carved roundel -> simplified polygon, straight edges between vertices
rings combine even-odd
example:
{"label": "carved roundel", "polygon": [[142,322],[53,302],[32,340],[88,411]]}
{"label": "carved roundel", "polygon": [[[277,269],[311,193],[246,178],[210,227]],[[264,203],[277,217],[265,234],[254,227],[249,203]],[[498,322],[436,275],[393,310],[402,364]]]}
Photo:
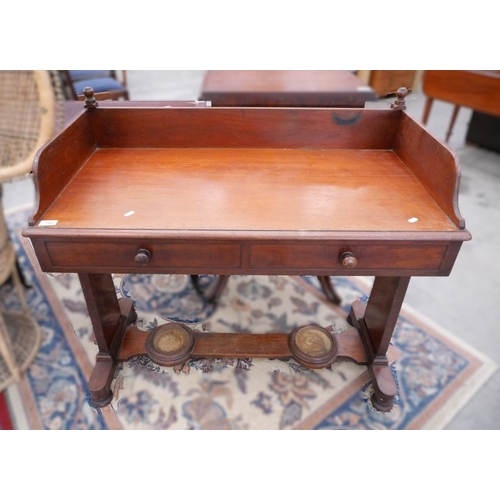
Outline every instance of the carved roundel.
{"label": "carved roundel", "polygon": [[168,323],[159,326],[152,331],[149,335],[146,342],[146,351],[151,360],[160,365],[167,366],[174,366],[182,363],[188,360],[194,349],[195,343],[195,334],[190,328],[182,324],[176,323]]}
{"label": "carved roundel", "polygon": [[301,364],[309,368],[322,368],[328,366],[333,362],[337,355],[338,347],[335,338],[325,329],[317,325],[307,325],[298,328],[290,334],[289,341],[289,348],[294,358]]}

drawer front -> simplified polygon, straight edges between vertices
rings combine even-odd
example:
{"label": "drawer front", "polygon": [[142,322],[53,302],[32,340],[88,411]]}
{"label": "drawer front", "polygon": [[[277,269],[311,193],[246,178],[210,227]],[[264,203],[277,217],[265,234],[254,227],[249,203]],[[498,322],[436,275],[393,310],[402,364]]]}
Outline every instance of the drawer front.
{"label": "drawer front", "polygon": [[308,274],[315,275],[444,275],[449,273],[458,249],[446,242],[407,242],[331,241],[324,243],[312,241],[306,242],[284,241],[280,242],[200,241],[181,241],[177,242],[129,240],[103,241],[49,239],[35,242],[35,248],[44,271],[61,272],[105,272],[183,274],[284,274],[295,275]]}
{"label": "drawer front", "polygon": [[[239,243],[183,242],[178,243],[121,241],[114,242],[64,241],[47,241],[45,246],[52,266],[52,270],[74,269],[83,271],[107,268],[113,272],[135,272],[139,273],[158,272],[187,272],[206,269],[213,269],[217,272],[235,270],[241,268],[241,247]],[[141,250],[146,250],[141,257],[137,257]],[[149,255],[145,260],[143,255]]]}
{"label": "drawer front", "polygon": [[[436,271],[440,269],[448,247],[447,244],[433,244],[373,243],[364,242],[360,243],[336,244],[292,244],[286,245],[264,244],[252,244],[250,254],[250,270],[259,271],[266,271],[288,269],[290,273],[294,271],[298,273],[304,272],[332,274],[380,274],[384,271]],[[342,262],[346,256],[351,256],[350,260]]]}

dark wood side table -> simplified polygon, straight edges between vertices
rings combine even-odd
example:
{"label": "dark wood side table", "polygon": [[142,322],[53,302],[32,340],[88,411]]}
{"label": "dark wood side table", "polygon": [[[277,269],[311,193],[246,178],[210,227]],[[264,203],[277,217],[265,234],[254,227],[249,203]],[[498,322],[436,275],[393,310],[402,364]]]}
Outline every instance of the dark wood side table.
{"label": "dark wood side table", "polygon": [[[372,402],[379,411],[390,411],[397,389],[386,354],[411,276],[445,276],[450,273],[461,246],[470,236],[458,209],[459,171],[452,153],[403,111],[405,103],[400,94],[392,110],[357,109],[169,107],[158,105],[133,106],[126,102],[93,103],[90,95],[85,112],[35,156],[34,169],[39,203],[23,235],[30,239],[43,272],[78,272],[99,350],[89,384],[94,405],[103,407],[112,400],[111,383],[117,364],[132,357],[146,354],[159,365],[176,366],[194,357],[291,358],[311,369],[326,367],[340,359],[366,365],[375,391]],[[137,329],[132,299],[117,299],[111,273],[255,275],[357,275],[376,276],[368,302],[354,301],[349,315],[351,328],[333,336],[320,325],[305,325],[293,332],[269,334],[200,333],[176,323],[163,324],[149,333]]]}
{"label": "dark wood side table", "polygon": [[207,72],[204,79],[199,100],[204,101],[210,101],[215,106],[302,107],[364,107],[366,101],[372,101],[377,99],[375,92],[349,71],[329,70],[304,71],[300,70],[216,70]]}
{"label": "dark wood side table", "polygon": [[426,70],[423,77],[422,88],[427,98],[422,120],[423,124],[427,124],[433,101],[436,99],[445,101],[454,104],[452,115],[445,140],[449,141],[460,107],[464,106],[480,112],[487,113],[494,116],[500,116],[500,70]]}

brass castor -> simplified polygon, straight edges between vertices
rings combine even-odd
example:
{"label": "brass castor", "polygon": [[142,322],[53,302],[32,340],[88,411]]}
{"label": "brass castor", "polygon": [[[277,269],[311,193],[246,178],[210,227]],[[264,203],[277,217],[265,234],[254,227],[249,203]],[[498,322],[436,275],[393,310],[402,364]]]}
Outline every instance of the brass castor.
{"label": "brass castor", "polygon": [[146,350],[148,355],[152,361],[160,365],[167,366],[174,366],[183,363],[189,359],[195,347],[195,333],[188,327],[178,323],[169,323],[158,326],[149,335],[146,342]]}
{"label": "brass castor", "polygon": [[289,337],[289,347],[293,356],[300,364],[309,368],[323,368],[330,365],[335,360],[338,350],[337,340],[325,329],[317,325],[307,325],[298,328],[291,333]]}

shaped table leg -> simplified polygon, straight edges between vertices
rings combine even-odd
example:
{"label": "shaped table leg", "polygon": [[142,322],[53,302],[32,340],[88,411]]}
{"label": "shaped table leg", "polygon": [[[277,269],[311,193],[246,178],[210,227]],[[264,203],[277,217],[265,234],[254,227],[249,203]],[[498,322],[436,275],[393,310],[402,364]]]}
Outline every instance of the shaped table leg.
{"label": "shaped table leg", "polygon": [[333,303],[337,305],[341,305],[341,299],[335,290],[331,280],[330,276],[318,276],[319,281],[322,289],[328,300]]}
{"label": "shaped table leg", "polygon": [[372,398],[372,403],[377,410],[386,412],[391,410],[397,389],[387,358],[387,353],[410,279],[410,277],[376,277],[368,303],[356,301],[352,306],[349,318],[351,324],[358,329],[366,351],[368,360],[368,368],[375,392]]}
{"label": "shaped table leg", "polygon": [[207,303],[213,303],[217,301],[223,292],[227,285],[230,275],[224,275],[216,276],[216,281],[214,285],[204,294],[198,285],[199,275],[191,275],[191,281],[197,293],[204,296]]}
{"label": "shaped table leg", "polygon": [[89,381],[89,387],[93,404],[98,407],[106,406],[112,399],[113,395],[110,388],[117,362],[117,357],[127,324],[134,323],[137,317],[131,299],[124,299],[118,300],[111,274],[79,274],[80,281],[93,327],[95,336],[99,351],[96,357],[96,364]]}

